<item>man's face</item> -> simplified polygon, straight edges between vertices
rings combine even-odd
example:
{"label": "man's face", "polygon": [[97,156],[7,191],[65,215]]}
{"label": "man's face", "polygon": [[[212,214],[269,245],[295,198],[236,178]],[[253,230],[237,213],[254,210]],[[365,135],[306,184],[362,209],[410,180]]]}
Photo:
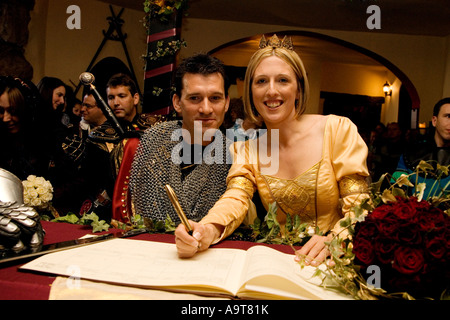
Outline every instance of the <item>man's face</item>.
{"label": "man's face", "polygon": [[446,146],[450,144],[450,104],[443,104],[439,112],[438,116],[432,116],[432,124],[435,128],[435,140],[438,147]]}
{"label": "man's face", "polygon": [[191,138],[191,143],[199,143],[200,138],[202,145],[207,145],[211,142],[209,138],[204,141],[203,134],[209,129],[218,129],[224,121],[224,118],[229,106],[229,97],[226,96],[224,86],[224,80],[221,74],[217,73],[205,76],[204,75],[187,73],[183,78],[183,88],[181,91],[181,97],[175,94],[173,97],[173,104],[176,111],[182,115],[183,121],[182,127],[190,132]]}
{"label": "man's face", "polygon": [[102,111],[97,105],[96,101],[93,95],[86,95],[83,100],[81,111],[84,120],[92,126],[96,126],[101,125],[105,120],[106,122],[106,118]]}
{"label": "man's face", "polygon": [[130,122],[133,120],[137,113],[136,107],[139,102],[139,97],[138,93],[132,95],[128,87],[126,86],[119,86],[115,87],[107,87],[107,95],[108,103],[110,107],[113,111],[116,117],[120,120],[124,120]]}

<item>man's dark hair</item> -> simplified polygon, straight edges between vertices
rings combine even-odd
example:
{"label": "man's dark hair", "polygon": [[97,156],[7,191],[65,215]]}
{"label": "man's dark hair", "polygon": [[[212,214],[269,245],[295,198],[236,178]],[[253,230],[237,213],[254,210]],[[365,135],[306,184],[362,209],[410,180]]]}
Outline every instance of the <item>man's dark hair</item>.
{"label": "man's dark hair", "polygon": [[450,104],[450,97],[446,97],[438,101],[435,105],[433,111],[433,116],[438,116],[439,113],[441,108],[444,104]]}
{"label": "man's dark hair", "polygon": [[113,75],[109,80],[106,86],[106,88],[114,88],[120,86],[124,86],[128,87],[130,92],[133,97],[137,92],[138,94],[137,86],[133,79],[128,75],[127,74],[119,73],[120,74]]}
{"label": "man's dark hair", "polygon": [[207,54],[203,53],[200,53],[195,55],[188,58],[184,59],[178,67],[175,73],[174,82],[176,89],[175,93],[181,98],[181,92],[183,88],[183,82],[182,82],[184,75],[188,73],[195,74],[200,74],[206,76],[217,73],[221,74],[224,80],[224,84],[225,96],[228,97],[228,91],[230,83],[226,75],[225,68],[224,64],[218,59]]}

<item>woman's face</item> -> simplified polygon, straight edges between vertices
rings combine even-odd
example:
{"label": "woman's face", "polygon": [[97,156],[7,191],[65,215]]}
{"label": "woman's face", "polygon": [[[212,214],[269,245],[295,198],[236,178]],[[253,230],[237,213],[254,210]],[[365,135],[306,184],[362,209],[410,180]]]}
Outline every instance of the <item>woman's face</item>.
{"label": "woman's face", "polygon": [[10,100],[8,95],[5,91],[0,97],[0,120],[2,123],[7,129],[9,133],[14,134],[19,132],[20,130],[20,120],[19,118],[14,111],[14,106],[10,106]]}
{"label": "woman's face", "polygon": [[81,108],[82,108],[81,104],[77,103],[73,106],[72,110],[73,114],[78,117],[81,117]]}
{"label": "woman's face", "polygon": [[59,110],[64,110],[65,106],[65,99],[66,91],[64,86],[62,86],[55,88],[53,91],[52,101],[52,105],[54,110],[61,109]]}
{"label": "woman's face", "polygon": [[290,66],[280,58],[276,56],[271,56],[263,59],[255,70],[251,86],[253,103],[257,111],[267,125],[274,124],[279,124],[288,119],[294,119],[296,111],[295,106],[296,102],[300,97],[296,75]]}

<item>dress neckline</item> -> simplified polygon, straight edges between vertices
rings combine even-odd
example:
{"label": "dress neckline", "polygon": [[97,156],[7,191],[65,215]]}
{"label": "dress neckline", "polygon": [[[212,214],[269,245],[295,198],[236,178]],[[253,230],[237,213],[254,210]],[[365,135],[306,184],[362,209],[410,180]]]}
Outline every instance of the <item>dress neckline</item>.
{"label": "dress neckline", "polygon": [[293,178],[291,179],[286,178],[282,178],[272,175],[266,175],[261,173],[261,175],[265,177],[269,177],[273,179],[287,181],[294,181],[309,173],[309,172],[317,169],[318,166],[319,168],[321,161],[322,163],[322,159],[321,158],[318,162],[305,171],[299,174]]}

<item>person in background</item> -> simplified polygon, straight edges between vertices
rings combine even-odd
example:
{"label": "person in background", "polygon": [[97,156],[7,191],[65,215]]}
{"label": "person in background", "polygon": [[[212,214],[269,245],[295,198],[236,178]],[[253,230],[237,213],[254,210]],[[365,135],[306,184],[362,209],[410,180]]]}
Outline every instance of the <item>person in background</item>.
{"label": "person in background", "polygon": [[[184,258],[190,257],[228,236],[242,223],[248,212],[248,201],[257,190],[266,209],[274,202],[277,206],[277,218],[282,227],[286,221],[286,215],[299,215],[302,221],[320,229],[324,235],[314,235],[297,253],[299,257],[304,257],[305,264],[319,265],[329,254],[326,244],[334,235],[344,236],[340,220],[351,213],[350,208],[357,203],[368,197],[368,187],[366,179],[369,175],[366,163],[368,150],[366,144],[359,135],[356,126],[347,118],[333,115],[325,116],[304,113],[309,93],[309,86],[305,69],[289,38],[285,37],[283,41],[274,36],[267,41],[263,36],[260,43],[260,49],[251,57],[246,73],[244,84],[244,105],[247,117],[256,123],[261,116],[268,133],[255,140],[234,143],[233,164],[227,178],[227,191],[200,222],[191,221],[193,236],[189,235],[183,225],[178,226],[175,232],[178,255]],[[260,161],[261,149],[266,150],[272,161],[265,163]]]}
{"label": "person in background", "polygon": [[80,114],[84,120],[89,126],[89,131],[101,125],[107,121],[107,119],[101,108],[97,105],[97,101],[95,99],[94,95],[90,93],[86,93],[83,99],[83,102],[81,106]]}
{"label": "person in background", "polygon": [[82,103],[78,98],[74,98],[71,104],[68,104],[68,108],[69,106],[71,111],[69,114],[70,120],[74,127],[74,134],[78,128],[78,134],[81,135],[80,130],[81,130],[80,123],[82,119],[82,113],[81,109],[82,107]]}
{"label": "person in background", "polygon": [[[393,175],[394,180],[399,178],[402,174],[412,174],[421,160],[426,161],[436,169],[438,164],[442,166],[450,166],[450,97],[446,97],[438,101],[433,108],[433,114],[431,123],[434,128],[427,139],[417,139],[416,143],[410,144],[400,158],[398,162],[397,168]],[[442,192],[447,193],[450,189],[448,185],[450,181],[450,176],[444,172],[438,183],[436,181],[436,177],[431,176],[425,177],[419,175],[419,182],[425,182],[427,187],[424,194],[426,199],[433,196],[438,196]],[[410,175],[410,181],[414,184],[416,179],[415,175]]]}
{"label": "person in background", "polygon": [[81,109],[83,121],[87,126],[83,135],[86,138],[84,142],[85,146],[85,156],[80,167],[80,175],[84,176],[87,198],[81,206],[79,214],[80,216],[94,212],[102,219],[109,222],[111,219],[111,209],[112,187],[113,181],[111,181],[110,168],[110,156],[108,147],[104,141],[100,141],[100,136],[95,140],[89,138],[91,132],[105,123],[107,119],[101,108],[99,107],[93,93],[85,90]]}
{"label": "person in background", "polygon": [[[107,221],[111,221],[111,205],[114,199],[115,185],[127,188],[121,185],[129,180],[129,164],[121,170],[125,172],[124,177],[119,177],[126,146],[130,140],[139,139],[145,130],[158,123],[166,120],[164,116],[139,113],[140,99],[136,84],[128,74],[119,73],[112,76],[106,84],[106,99],[109,107],[124,133],[122,135],[110,118],[99,125],[90,128],[86,143],[87,148],[85,165],[88,173],[84,175],[90,180],[96,180],[91,184],[96,190],[94,198],[90,193],[90,200],[85,201],[79,213],[81,214],[96,210]],[[94,107],[94,100],[96,108],[84,108],[88,121],[96,121],[92,118],[100,115],[99,110],[104,111],[98,106],[100,102],[95,99],[93,95],[84,93],[84,103]],[[90,111],[95,112],[90,115]]]}
{"label": "person in background", "polygon": [[16,175],[19,179],[24,180],[30,175],[40,176],[51,182],[54,190],[52,204],[60,216],[70,212],[77,212],[81,203],[83,189],[79,187],[80,181],[75,168],[56,138],[54,122],[50,121],[50,116],[37,88],[31,82],[27,82],[17,78],[1,77],[0,82],[1,99],[0,104],[0,137],[2,148],[0,155],[0,167]]}
{"label": "person in background", "polygon": [[383,169],[381,158],[380,151],[381,146],[385,143],[386,135],[386,126],[380,122],[370,132],[368,147],[369,151],[368,156],[368,168],[370,173],[373,180],[378,180],[379,178],[384,172],[381,172]]}
{"label": "person in background", "polygon": [[119,171],[123,155],[124,148],[129,138],[139,136],[146,129],[157,123],[165,120],[164,116],[145,114],[139,113],[140,103],[140,98],[136,84],[128,74],[116,74],[110,78],[106,86],[107,103],[113,112],[125,134],[121,137],[109,119],[91,131],[88,139],[94,142],[105,143],[111,156],[111,178],[113,182],[116,179]]}
{"label": "person in background", "polygon": [[54,172],[50,180],[54,188],[54,199],[53,204],[60,214],[64,215],[70,212],[75,213],[79,212],[81,206],[86,196],[84,187],[85,183],[79,173],[80,167],[85,155],[85,145],[82,138],[79,125],[72,123],[71,118],[68,112],[68,100],[72,102],[71,90],[63,81],[58,78],[45,76],[41,80],[37,86],[44,103],[43,114],[45,114],[45,123],[50,128],[55,139],[55,154],[58,157],[55,159]]}
{"label": "person in background", "polygon": [[30,175],[42,176],[49,180],[50,170],[54,165],[54,153],[55,151],[52,132],[50,127],[46,125],[42,101],[39,92],[33,83],[16,78],[5,76],[0,76],[0,143],[2,147],[0,154],[0,167],[16,175],[19,179],[24,180]]}
{"label": "person in background", "polygon": [[69,85],[65,85],[66,92],[65,99],[65,104],[64,113],[69,117],[69,122],[73,129],[72,130],[73,134],[80,136],[81,135],[80,131],[81,111],[81,107],[82,103],[76,96],[73,88]]}
{"label": "person in background", "polygon": [[45,112],[48,117],[48,122],[53,128],[55,132],[58,144],[62,144],[67,137],[71,137],[76,129],[71,121],[69,114],[66,112],[67,100],[66,102],[67,87],[65,83],[58,78],[45,76],[41,80],[37,86],[44,102]]}
{"label": "person in background", "polygon": [[406,142],[405,141],[404,135],[402,130],[397,122],[390,122],[386,127],[386,137],[383,142],[379,147],[376,153],[375,153],[379,160],[376,174],[373,178],[374,181],[376,181],[380,178],[382,174],[388,173],[389,174],[393,174],[396,169],[399,160],[405,149]]}
{"label": "person in background", "polygon": [[244,141],[250,139],[256,139],[259,133],[258,125],[248,120],[248,118],[245,118],[243,103],[241,98],[235,98],[230,100],[230,109],[227,114],[229,119],[230,125],[227,125],[229,129],[233,130],[234,141]]}

